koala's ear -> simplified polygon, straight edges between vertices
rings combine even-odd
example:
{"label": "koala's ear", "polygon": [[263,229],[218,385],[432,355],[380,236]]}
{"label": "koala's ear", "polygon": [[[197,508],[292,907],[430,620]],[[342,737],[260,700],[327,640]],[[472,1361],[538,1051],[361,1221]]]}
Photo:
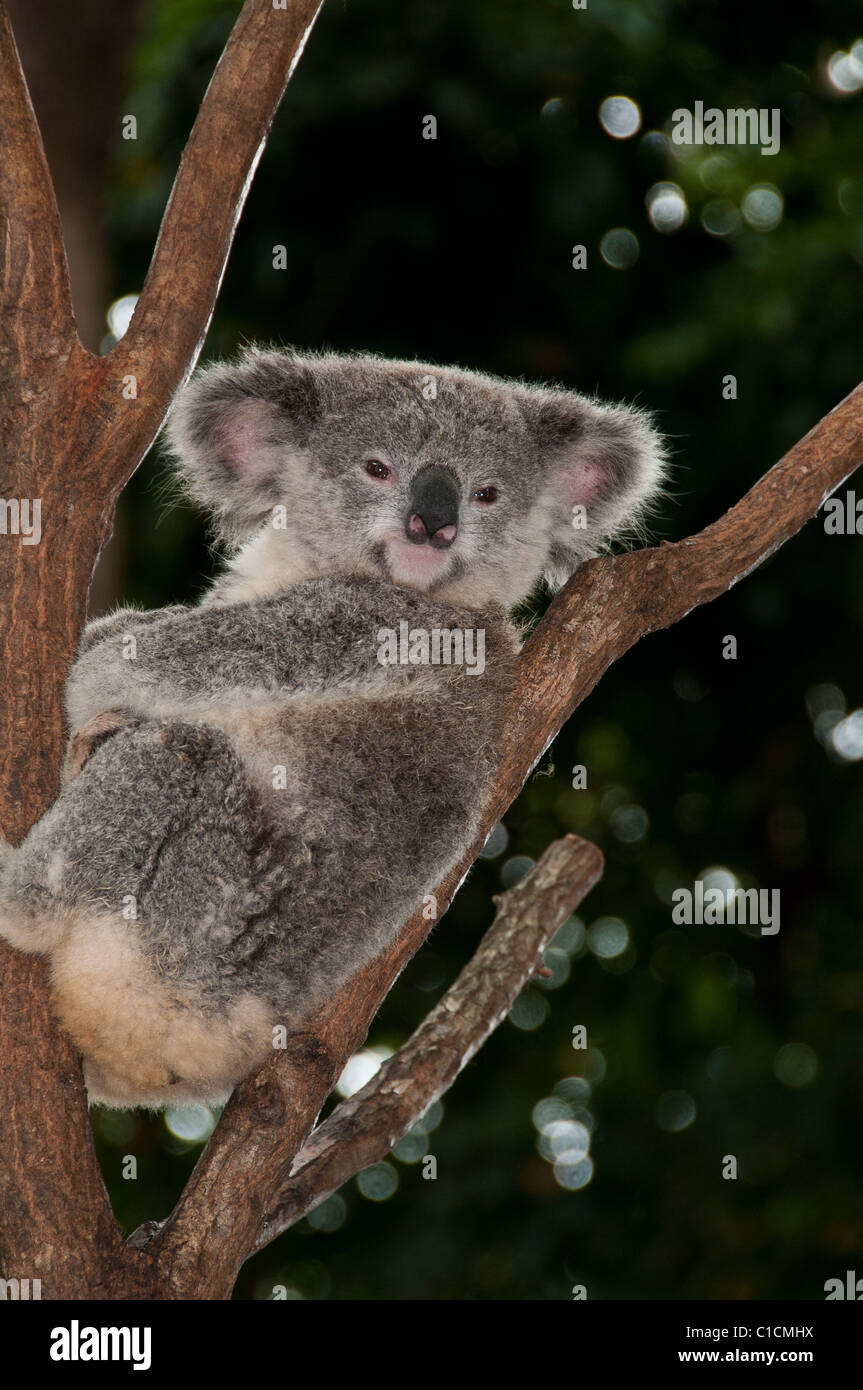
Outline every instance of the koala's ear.
{"label": "koala's ear", "polygon": [[314,365],[310,361],[288,353],[251,350],[237,363],[220,364],[200,372],[178,395],[169,417],[166,438],[191,497],[212,512],[221,532],[237,540],[256,527],[283,497],[284,472],[290,456],[301,453],[323,409]]}
{"label": "koala's ear", "polygon": [[545,491],[552,515],[552,540],[548,576],[552,583],[564,582],[582,560],[596,553],[609,538],[638,524],[648,503],[659,493],[665,473],[665,448],[648,412],[623,405],[606,405],[577,393],[536,388],[523,390],[519,403],[536,443]]}

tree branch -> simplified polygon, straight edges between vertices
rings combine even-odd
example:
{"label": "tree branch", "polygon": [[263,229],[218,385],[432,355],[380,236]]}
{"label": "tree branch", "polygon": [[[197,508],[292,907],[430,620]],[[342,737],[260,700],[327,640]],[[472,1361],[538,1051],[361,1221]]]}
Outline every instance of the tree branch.
{"label": "tree branch", "polygon": [[[607,668],[641,637],[677,621],[693,608],[718,596],[758,566],[815,514],[823,501],[856,467],[863,451],[863,386],[859,386],[798,443],[729,512],[698,535],[675,543],[584,564],[550,607],[523,651],[497,773],[473,843],[437,890],[438,909],[444,912],[495,824],[503,817],[533,768],[574,708],[589,694]],[[288,1059],[272,1058],[234,1093],[171,1218],[159,1237],[169,1263],[182,1251],[183,1261],[205,1256],[208,1212],[230,1210],[235,1232],[250,1232],[256,1218],[262,1218],[246,1255],[291,1223],[292,1182],[302,1153],[316,1155],[317,1137],[296,1139],[304,1125],[291,1123],[289,1143],[276,1125],[261,1132],[256,1096],[262,1083],[283,1087],[282,1100],[287,1114],[308,1117],[320,1110],[336,1076],[365,1037],[372,1018],[397,976],[428,934],[430,924],[419,909],[408,921],[390,948],[355,975],[307,1025],[303,1038],[315,1038],[320,1066],[307,1077]],[[319,1183],[307,1171],[297,1209],[301,1215],[331,1190],[331,1174],[323,1158],[313,1167]],[[234,1154],[254,1148],[257,1178],[253,1197],[232,1175]],[[355,1162],[339,1163],[339,1182],[364,1165],[367,1152],[381,1152],[361,1124]],[[485,987],[480,976],[476,987],[481,996]],[[267,1194],[281,1194],[272,1206]]]}
{"label": "tree branch", "polygon": [[357,1094],[340,1104],[299,1150],[273,1212],[264,1222],[256,1244],[262,1248],[361,1169],[383,1158],[452,1083],[506,1016],[553,936],[601,877],[604,857],[595,845],[571,834],[551,845],[530,872],[515,887],[499,897],[496,917],[470,962],[410,1038]]}
{"label": "tree branch", "polygon": [[[206,1271],[210,1297],[228,1297],[244,1260],[363,1166],[384,1155],[456,1077],[508,1011],[551,937],[602,874],[602,853],[591,843],[569,836],[551,846],[529,875],[501,899],[498,914],[471,962],[406,1045],[357,1096],[340,1106],[304,1145],[322,1103],[331,1090],[344,1064],[329,1038],[315,1030],[290,1039],[288,1057],[280,1056],[278,1068],[267,1065],[241,1086],[244,1104],[229,1103],[217,1130],[214,1151],[206,1150],[194,1171],[177,1210],[146,1247],[176,1287],[195,1288]],[[219,1226],[219,1239],[213,1240],[213,1213]]]}
{"label": "tree branch", "polygon": [[60,344],[69,345],[75,336],[68,273],[58,210],[38,127],[5,6],[0,2],[0,144],[4,150],[0,166],[0,213],[2,217],[2,261],[3,265],[0,331],[6,336],[11,321],[28,328],[28,346],[37,347],[31,336],[37,325],[44,344],[56,354]]}
{"label": "tree branch", "polygon": [[[14,845],[47,809],[55,797],[63,737],[63,685],[84,618],[90,576],[110,531],[117,494],[158,432],[175,390],[191,369],[206,331],[235,226],[271,121],[321,0],[290,0],[286,10],[275,9],[270,0],[246,0],[199,114],[167,208],[157,249],[132,327],[113,353],[95,358],[82,347],[75,331],[57,209],[33,111],[4,8],[0,7],[0,227],[5,285],[0,306],[0,472],[3,496],[41,510],[41,540],[31,545],[9,536],[0,547],[0,706],[5,714],[0,751],[0,833]],[[158,1297],[159,1275],[147,1253],[123,1245],[96,1162],[79,1061],[51,1015],[44,962],[14,952],[2,942],[3,1009],[0,1026],[0,1262],[11,1277],[40,1277],[44,1297]]]}
{"label": "tree branch", "polygon": [[[138,377],[149,407],[149,437],[144,436],[139,447],[146,448],[157,433],[176,390],[192,371],[205,338],[239,217],[283,92],[299,60],[323,0],[288,0],[287,9],[275,9],[271,0],[246,0],[210,83],[182,157],[150,267],[128,331],[114,351],[112,371],[117,379],[129,373]],[[116,479],[121,486],[127,479],[121,458]]]}

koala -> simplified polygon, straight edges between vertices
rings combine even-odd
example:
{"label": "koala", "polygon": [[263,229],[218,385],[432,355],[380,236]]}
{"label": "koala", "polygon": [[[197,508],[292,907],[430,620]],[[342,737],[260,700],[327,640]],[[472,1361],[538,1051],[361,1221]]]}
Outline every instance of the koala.
{"label": "koala", "polygon": [[297,1030],[361,967],[382,951],[458,860],[473,837],[496,764],[520,643],[510,612],[544,579],[553,586],[640,518],[662,485],[665,451],[648,413],[564,390],[509,381],[462,369],[378,357],[250,349],[235,362],[205,369],[179,394],[166,429],[179,474],[231,549],[224,568],[200,603],[146,612],[124,609],[87,625],[65,689],[69,741],[58,799],[19,846],[0,857],[0,934],[17,949],[47,956],[56,1013],[81,1052],[90,1101],[118,1107],[219,1103],[272,1050],[278,1025]]}

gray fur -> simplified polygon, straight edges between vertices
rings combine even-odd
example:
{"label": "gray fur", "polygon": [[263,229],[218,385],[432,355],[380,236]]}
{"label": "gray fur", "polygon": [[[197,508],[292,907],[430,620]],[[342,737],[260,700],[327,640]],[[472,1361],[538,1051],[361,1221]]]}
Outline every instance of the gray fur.
{"label": "gray fur", "polygon": [[[227,1043],[223,1023],[239,1000],[263,1009],[268,1020],[296,1027],[383,947],[453,865],[475,831],[499,746],[519,643],[506,613],[544,576],[557,584],[638,516],[661,484],[664,453],[647,414],[562,391],[527,386],[465,371],[364,356],[308,356],[251,350],[238,362],[206,370],[179,396],[167,432],[189,490],[240,548],[201,605],[141,613],[125,610],[88,625],[67,684],[66,705],[72,737],[95,720],[93,751],[68,771],[63,792],[18,850],[0,857],[0,932],[20,948],[52,957],[59,1013],[82,1048],[91,1097],[122,1106],[221,1098],[268,1047],[251,1025],[235,1021]],[[123,949],[124,933],[137,962],[114,1015],[109,989],[95,1027],[77,1022],[76,984],[86,995],[90,957],[75,981],[74,957],[91,920]],[[480,675],[465,665],[380,664],[380,632],[407,629],[484,630],[486,667]],[[404,540],[419,475],[430,468],[449,480],[438,496],[457,497],[457,537],[433,554],[443,529],[422,546]],[[178,1063],[168,1033],[186,1023],[221,1031],[219,1061]],[[135,990],[139,991],[154,1063],[133,1057]],[[365,471],[370,456],[393,470],[382,482]],[[586,504],[587,528],[572,527],[572,507]],[[475,489],[492,487],[497,501],[472,500]],[[123,915],[131,894],[137,917]],[[105,711],[123,712],[102,728]]]}

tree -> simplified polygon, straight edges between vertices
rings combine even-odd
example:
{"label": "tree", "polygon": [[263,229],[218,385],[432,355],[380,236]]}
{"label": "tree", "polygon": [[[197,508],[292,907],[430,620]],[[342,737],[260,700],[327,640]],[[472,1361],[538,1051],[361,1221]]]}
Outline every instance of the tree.
{"label": "tree", "polygon": [[[0,813],[5,837],[16,843],[54,798],[62,740],[60,691],[83,621],[89,577],[109,533],[116,498],[162,423],[173,393],[192,367],[205,332],[245,192],[278,102],[320,5],[312,0],[293,0],[281,11],[268,0],[247,0],[212,81],[183,157],[152,264],[130,331],[109,355],[93,358],[78,340],[69,295],[63,244],[46,164],[6,15],[0,10],[0,60],[6,157],[0,175],[0,202],[7,220],[2,322],[6,435],[3,487],[8,522],[0,550],[4,594],[2,693],[9,715],[0,760]],[[243,1261],[359,1169],[383,1155],[451,1081],[510,1005],[555,928],[598,878],[602,863],[595,848],[572,838],[558,843],[500,907],[498,919],[471,965],[406,1046],[363,1091],[314,1128],[321,1106],[398,972],[422,942],[430,924],[420,913],[405,925],[391,949],[355,977],[303,1033],[237,1089],[171,1218],[122,1242],[96,1165],[78,1060],[51,1018],[42,964],[4,949],[0,1159],[3,1217],[0,1248],[5,1276],[41,1278],[44,1297],[227,1297]],[[858,388],[797,445],[724,518],[688,541],[586,564],[554,603],[523,652],[518,687],[496,777],[477,838],[437,892],[439,910],[445,908],[477,852],[562,724],[610,665],[645,633],[673,623],[747,574],[799,529],[857,463],[863,430],[863,388]],[[25,545],[20,524],[23,505],[41,509],[41,543]],[[55,1194],[66,1193],[61,1220]]]}

